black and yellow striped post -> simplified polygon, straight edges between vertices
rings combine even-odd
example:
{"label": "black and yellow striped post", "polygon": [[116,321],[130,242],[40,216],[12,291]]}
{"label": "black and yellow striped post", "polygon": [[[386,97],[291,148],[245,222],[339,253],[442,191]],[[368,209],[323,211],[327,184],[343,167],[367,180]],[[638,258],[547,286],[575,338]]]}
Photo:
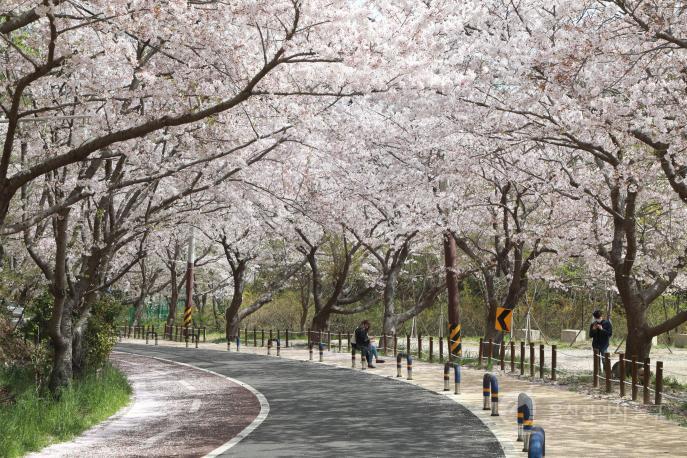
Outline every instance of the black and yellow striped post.
{"label": "black and yellow striped post", "polygon": [[449,334],[448,338],[449,348],[449,360],[458,359],[462,357],[462,348],[461,327],[461,323],[449,323]]}

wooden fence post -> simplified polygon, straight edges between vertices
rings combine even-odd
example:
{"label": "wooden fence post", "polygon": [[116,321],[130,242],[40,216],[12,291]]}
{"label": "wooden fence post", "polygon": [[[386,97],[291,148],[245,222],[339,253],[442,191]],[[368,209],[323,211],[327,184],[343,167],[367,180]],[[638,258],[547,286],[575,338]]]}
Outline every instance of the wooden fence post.
{"label": "wooden fence post", "polygon": [[429,361],[432,362],[433,362],[433,338],[431,335],[429,338]]}
{"label": "wooden fence post", "polygon": [[520,376],[524,375],[524,371],[525,353],[525,342],[521,340],[520,345],[520,354],[521,352],[520,359]]}
{"label": "wooden fence post", "polygon": [[599,364],[599,353],[597,349],[593,349],[593,386],[594,388],[598,387]]}
{"label": "wooden fence post", "polygon": [[492,359],[493,349],[493,340],[491,337],[488,341],[487,368],[489,369],[492,362],[491,359]]}
{"label": "wooden fence post", "polygon": [[650,358],[644,359],[643,372],[643,404],[650,404],[650,394],[649,390],[650,376]]}
{"label": "wooden fence post", "polygon": [[631,365],[632,363],[631,372],[632,381],[631,388],[631,397],[633,401],[636,401],[638,396],[638,371],[637,356],[633,354]]}
{"label": "wooden fence post", "polygon": [[544,364],[545,352],[545,348],[544,344],[540,344],[540,349],[539,374],[539,378],[543,380],[544,378]]}
{"label": "wooden fence post", "polygon": [[660,406],[662,402],[663,380],[663,361],[656,361],[656,369],[655,378],[656,382],[655,389],[655,404]]}
{"label": "wooden fence post", "polygon": [[500,344],[500,367],[501,371],[505,371],[505,341],[501,340],[503,341]]}
{"label": "wooden fence post", "polygon": [[556,345],[552,345],[551,352],[551,379],[554,383],[555,382],[557,378],[556,374],[557,356],[557,347]]}
{"label": "wooden fence post", "polygon": [[443,337],[440,337],[439,340],[439,358],[440,362],[443,362],[444,358],[443,357]]}
{"label": "wooden fence post", "polygon": [[[481,369],[482,367],[483,347],[483,338],[480,337],[479,343],[478,360],[478,368]],[[449,348],[450,346],[450,340],[449,342]],[[449,349],[449,355],[450,353],[450,347]]]}
{"label": "wooden fence post", "polygon": [[511,373],[516,371],[515,370],[515,345],[513,340],[511,340],[510,343],[510,363]]}
{"label": "wooden fence post", "polygon": [[619,376],[620,374],[619,381],[619,392],[621,397],[625,397],[625,370],[626,372],[625,363],[625,353],[619,353]]}
{"label": "wooden fence post", "polygon": [[530,377],[534,379],[535,367],[535,352],[534,343],[530,342],[530,365],[529,363],[530,369]]}
{"label": "wooden fence post", "polygon": [[420,333],[418,333],[417,336],[418,346],[417,355],[418,359],[421,359],[422,353],[422,338]]}
{"label": "wooden fence post", "polygon": [[612,377],[611,370],[610,353],[606,352],[604,355],[604,373],[605,381],[606,393],[611,393],[612,389]]}

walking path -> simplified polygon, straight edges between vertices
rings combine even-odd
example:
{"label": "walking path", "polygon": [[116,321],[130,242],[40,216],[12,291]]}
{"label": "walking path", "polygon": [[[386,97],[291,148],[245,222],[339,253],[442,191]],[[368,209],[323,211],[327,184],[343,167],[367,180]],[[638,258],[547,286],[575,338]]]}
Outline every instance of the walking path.
{"label": "walking path", "polygon": [[140,356],[115,352],[110,358],[127,376],[133,388],[134,398],[131,405],[105,422],[87,431],[73,441],[50,446],[31,456],[58,457],[77,457],[96,456],[100,457],[145,456],[201,456],[207,454],[231,440],[253,423],[261,410],[261,403],[250,390],[225,378],[193,368]]}
{"label": "walking path", "polygon": [[[490,411],[482,411],[482,378],[485,371],[462,369],[462,395],[456,395],[443,393],[443,367],[438,364],[414,362],[414,380],[406,382],[441,394],[447,399],[460,403],[486,424],[498,439],[506,455],[522,457],[522,443],[516,442],[517,434],[516,422],[517,398],[519,393],[526,392],[533,398],[535,405],[535,423],[543,427],[547,434],[547,457],[569,457],[581,453],[603,454],[616,457],[687,456],[684,437],[687,430],[661,417],[647,413],[626,405],[619,399],[597,399],[554,386],[537,384],[507,376],[499,376],[500,394],[500,417],[490,417]],[[350,354],[326,351],[324,364],[351,369]],[[368,369],[366,375],[376,375],[395,379],[396,369],[395,361],[388,360],[383,364],[379,364],[376,369]],[[308,360],[308,350],[281,348],[281,359]],[[445,434],[454,434],[459,430],[452,422],[432,421],[430,422]],[[236,354],[234,345],[228,353],[224,344],[201,344],[200,349],[216,349],[229,354]],[[242,346],[240,354],[255,353],[266,356],[267,349],[263,347]],[[179,343],[161,341],[160,347],[184,347]],[[198,350],[182,348],[190,361]],[[318,360],[317,349],[313,359]],[[273,355],[272,361],[279,361]],[[405,363],[403,373],[405,379]]]}
{"label": "walking path", "polygon": [[[486,426],[467,409],[447,398],[412,385],[366,373],[285,358],[268,358],[262,355],[221,351],[217,345],[205,345],[202,350],[188,349],[167,343],[157,346],[126,343],[117,345],[118,350],[185,363],[234,378],[249,384],[264,395],[269,404],[269,415],[255,430],[221,456],[252,457],[291,457],[296,456],[319,457],[341,456],[352,457],[423,457],[427,456],[496,457],[505,456],[498,441]],[[436,428],[431,425],[446,425],[448,428]],[[205,415],[201,408],[198,417]]]}

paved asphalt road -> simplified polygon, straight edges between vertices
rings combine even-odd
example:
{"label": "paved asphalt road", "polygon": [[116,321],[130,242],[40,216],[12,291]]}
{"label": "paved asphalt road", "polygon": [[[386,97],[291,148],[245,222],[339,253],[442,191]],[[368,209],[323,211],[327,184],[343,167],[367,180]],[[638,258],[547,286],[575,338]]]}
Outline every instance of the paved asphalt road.
{"label": "paved asphalt road", "polygon": [[116,349],[186,363],[237,379],[254,387],[266,397],[270,405],[269,417],[246,438],[226,452],[226,456],[251,457],[281,457],[302,456],[335,457],[363,456],[368,457],[406,456],[501,457],[503,452],[496,438],[480,420],[466,409],[443,396],[409,384],[363,372],[304,362],[232,352],[125,344],[119,344]]}

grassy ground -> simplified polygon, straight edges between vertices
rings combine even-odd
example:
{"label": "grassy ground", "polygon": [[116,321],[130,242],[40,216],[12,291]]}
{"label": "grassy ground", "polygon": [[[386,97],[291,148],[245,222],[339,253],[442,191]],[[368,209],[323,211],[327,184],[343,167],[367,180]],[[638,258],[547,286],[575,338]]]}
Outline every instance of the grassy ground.
{"label": "grassy ground", "polygon": [[112,366],[107,366],[96,374],[92,374],[77,382],[64,392],[59,401],[55,401],[46,393],[37,394],[31,375],[24,371],[0,369],[0,386],[9,397],[0,407],[0,456],[7,457],[21,456],[30,451],[36,451],[50,444],[69,440],[92,426],[108,418],[130,402],[131,389],[124,375]]}

